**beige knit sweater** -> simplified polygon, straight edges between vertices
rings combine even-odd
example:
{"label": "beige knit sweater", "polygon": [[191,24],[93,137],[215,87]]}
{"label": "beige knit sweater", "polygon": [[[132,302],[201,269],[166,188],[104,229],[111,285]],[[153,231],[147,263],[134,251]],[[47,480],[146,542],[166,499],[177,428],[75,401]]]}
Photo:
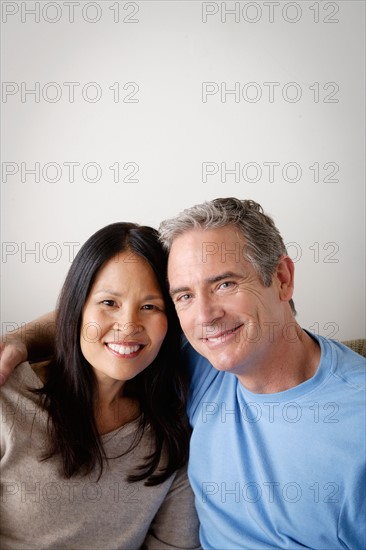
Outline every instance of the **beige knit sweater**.
{"label": "beige knit sweater", "polygon": [[[138,447],[123,457],[109,460],[100,480],[96,481],[96,474],[86,477],[76,476],[67,480],[58,473],[59,463],[58,457],[40,463],[39,457],[46,448],[47,440],[46,424],[48,415],[37,405],[38,397],[27,391],[27,387],[40,387],[40,380],[27,363],[23,363],[0,391],[1,417],[1,460],[0,464],[1,484],[0,549],[91,549],[137,549],[141,547],[152,549],[198,548],[198,525],[192,494],[185,471],[180,471],[158,486],[146,487],[143,482],[127,483],[124,478],[149,451],[151,442],[149,434],[145,435]],[[104,436],[103,442],[108,456],[116,456],[129,447],[136,429],[137,420]]]}

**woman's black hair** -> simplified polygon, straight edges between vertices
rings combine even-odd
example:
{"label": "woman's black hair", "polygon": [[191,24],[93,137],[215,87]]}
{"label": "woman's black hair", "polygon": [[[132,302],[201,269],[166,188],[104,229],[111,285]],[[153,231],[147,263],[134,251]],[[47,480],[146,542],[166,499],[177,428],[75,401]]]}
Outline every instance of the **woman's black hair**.
{"label": "woman's black hair", "polygon": [[103,228],[90,237],[77,254],[68,273],[59,298],[56,324],[55,355],[47,369],[47,382],[36,392],[41,395],[43,404],[49,415],[50,447],[44,456],[44,460],[57,455],[61,456],[63,474],[68,478],[78,473],[89,474],[99,465],[99,478],[102,473],[106,457],[96,426],[94,407],[96,395],[96,381],[93,370],[81,352],[80,335],[83,309],[96,275],[105,262],[119,253],[129,251],[142,257],[152,268],[164,297],[168,326],[167,334],[156,358],[149,366],[131,380],[125,383],[124,392],[137,398],[140,404],[141,414],[138,432],[133,447],[137,445],[147,428],[151,430],[155,445],[153,453],[145,458],[145,463],[138,466],[136,471],[128,476],[129,481],[146,480],[145,485],[155,485],[164,481],[178,468],[185,464],[188,456],[189,428],[185,410],[186,400],[186,382],[180,359],[180,340],[181,332],[178,319],[166,285],[166,274],[167,258],[158,239],[158,232],[152,228],[131,223],[114,223]]}

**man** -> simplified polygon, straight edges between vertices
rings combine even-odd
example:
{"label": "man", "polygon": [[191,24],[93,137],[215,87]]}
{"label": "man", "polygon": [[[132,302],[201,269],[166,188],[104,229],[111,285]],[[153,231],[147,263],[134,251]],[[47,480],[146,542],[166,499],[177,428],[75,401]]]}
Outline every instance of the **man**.
{"label": "man", "polygon": [[[190,208],[176,218],[162,222],[160,229],[162,242],[169,251],[168,275],[171,293],[187,342],[182,346],[192,374],[188,412],[193,429],[189,467],[189,472],[201,525],[200,537],[203,548],[227,549],[308,548],[325,550],[338,548],[365,549],[365,366],[363,358],[337,343],[308,334],[296,323],[293,300],[294,268],[276,226],[255,202],[230,199],[218,199]],[[8,348],[7,352],[22,356],[20,345]]]}
{"label": "man", "polygon": [[193,430],[190,455],[189,472],[201,525],[201,543],[204,548],[258,548],[365,549],[365,364],[363,358],[337,343],[314,337],[302,330],[295,320],[292,298],[294,283],[294,266],[287,254],[281,237],[273,222],[256,203],[229,198],[219,199],[190,208],[174,219],[163,222],[160,227],[161,240],[169,251],[168,276],[171,294],[184,332],[189,342],[184,347],[192,372],[191,394],[188,411]]}

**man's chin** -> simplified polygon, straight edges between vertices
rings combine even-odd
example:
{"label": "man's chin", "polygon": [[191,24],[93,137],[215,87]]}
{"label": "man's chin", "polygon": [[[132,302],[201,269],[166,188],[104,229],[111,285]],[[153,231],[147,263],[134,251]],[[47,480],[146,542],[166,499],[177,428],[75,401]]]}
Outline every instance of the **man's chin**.
{"label": "man's chin", "polygon": [[[232,359],[232,354],[227,354],[223,353],[219,354],[211,353],[204,353],[206,358],[216,370],[222,371],[226,371],[230,372],[235,369],[235,365]],[[201,355],[204,354],[200,351]]]}
{"label": "man's chin", "polygon": [[210,362],[210,363],[216,370],[223,371],[233,371],[235,368],[235,364],[233,361],[233,352],[230,353],[230,350],[210,350],[206,345],[201,342],[199,344],[191,342],[192,347],[201,355]]}

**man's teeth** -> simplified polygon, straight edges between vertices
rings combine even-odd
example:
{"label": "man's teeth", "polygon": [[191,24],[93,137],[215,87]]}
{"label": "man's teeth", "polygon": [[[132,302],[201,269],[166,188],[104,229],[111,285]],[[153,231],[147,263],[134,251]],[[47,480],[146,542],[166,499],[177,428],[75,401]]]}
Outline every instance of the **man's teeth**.
{"label": "man's teeth", "polygon": [[117,344],[108,344],[108,347],[114,351],[121,355],[129,355],[139,350],[141,346],[141,345],[126,346]]}
{"label": "man's teeth", "polygon": [[235,327],[237,328],[231,329],[217,336],[207,337],[206,341],[213,341],[222,340],[228,335],[234,332],[239,327]]}

